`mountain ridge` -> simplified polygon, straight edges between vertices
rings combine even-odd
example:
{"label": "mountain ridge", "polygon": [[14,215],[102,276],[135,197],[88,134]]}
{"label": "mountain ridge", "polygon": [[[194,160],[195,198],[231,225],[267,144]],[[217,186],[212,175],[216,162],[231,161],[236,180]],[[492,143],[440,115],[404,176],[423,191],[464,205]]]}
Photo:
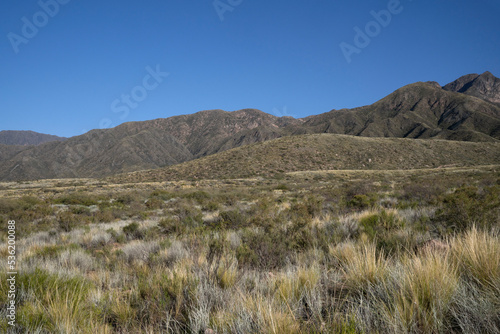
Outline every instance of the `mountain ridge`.
{"label": "mountain ridge", "polygon": [[63,141],[68,138],[53,135],[45,134],[27,130],[28,131],[8,130],[4,130],[0,132],[0,144],[7,145],[12,145],[29,146],[34,145],[34,146],[42,144],[46,142],[55,141]]}

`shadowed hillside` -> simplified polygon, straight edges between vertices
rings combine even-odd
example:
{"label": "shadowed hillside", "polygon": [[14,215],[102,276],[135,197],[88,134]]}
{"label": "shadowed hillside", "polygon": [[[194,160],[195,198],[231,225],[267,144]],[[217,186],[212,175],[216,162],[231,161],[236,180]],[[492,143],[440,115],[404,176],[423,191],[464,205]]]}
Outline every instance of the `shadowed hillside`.
{"label": "shadowed hillside", "polygon": [[500,80],[488,71],[480,75],[478,74],[471,74],[463,76],[455,81],[444,86],[443,89],[451,91],[458,92],[477,97],[493,103],[500,104]]}

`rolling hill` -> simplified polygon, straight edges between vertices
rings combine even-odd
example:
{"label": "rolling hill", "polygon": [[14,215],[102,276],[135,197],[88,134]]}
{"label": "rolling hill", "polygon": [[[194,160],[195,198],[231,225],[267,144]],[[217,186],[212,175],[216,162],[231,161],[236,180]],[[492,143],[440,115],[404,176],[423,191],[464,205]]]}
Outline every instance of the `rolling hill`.
{"label": "rolling hill", "polygon": [[240,147],[166,168],[122,174],[109,179],[114,182],[144,182],[176,180],[221,179],[230,178],[267,177],[295,171],[333,170],[348,170],[353,169],[370,170],[417,169],[450,166],[456,167],[500,164],[500,143],[482,143],[440,140],[427,140],[392,138],[371,138],[332,134],[314,134],[308,135],[289,136],[268,141]]}

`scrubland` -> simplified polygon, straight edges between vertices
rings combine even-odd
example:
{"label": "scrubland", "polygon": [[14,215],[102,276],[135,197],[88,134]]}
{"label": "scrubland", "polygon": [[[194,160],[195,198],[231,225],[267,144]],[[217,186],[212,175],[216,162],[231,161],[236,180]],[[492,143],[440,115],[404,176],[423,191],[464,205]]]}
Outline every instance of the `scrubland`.
{"label": "scrubland", "polygon": [[9,329],[5,316],[8,290],[5,271],[0,274],[0,330],[21,333],[500,333],[500,169],[496,166],[472,168],[447,168],[412,171],[370,171],[298,172],[269,178],[112,184],[107,181],[81,180],[5,183],[0,185],[1,259],[7,256],[7,220],[17,220],[17,329]]}

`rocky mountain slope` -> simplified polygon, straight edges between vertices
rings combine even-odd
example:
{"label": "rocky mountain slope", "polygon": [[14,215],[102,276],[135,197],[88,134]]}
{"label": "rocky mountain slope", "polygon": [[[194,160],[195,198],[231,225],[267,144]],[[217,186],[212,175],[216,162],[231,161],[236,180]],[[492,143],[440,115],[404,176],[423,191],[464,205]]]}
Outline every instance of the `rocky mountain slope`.
{"label": "rocky mountain slope", "polygon": [[493,74],[487,71],[480,75],[478,74],[471,74],[463,76],[453,82],[448,84],[443,87],[445,90],[457,92],[477,97],[496,104],[500,104],[500,79],[495,77]]}
{"label": "rocky mountain slope", "polygon": [[496,141],[500,139],[500,108],[481,99],[464,94],[446,91],[430,83],[424,83],[420,82],[403,87],[372,105],[353,109],[336,110],[323,114],[309,117],[303,126],[313,133],[331,133],[346,134],[358,136],[375,137],[418,138],[427,139],[432,138],[474,141]]}

